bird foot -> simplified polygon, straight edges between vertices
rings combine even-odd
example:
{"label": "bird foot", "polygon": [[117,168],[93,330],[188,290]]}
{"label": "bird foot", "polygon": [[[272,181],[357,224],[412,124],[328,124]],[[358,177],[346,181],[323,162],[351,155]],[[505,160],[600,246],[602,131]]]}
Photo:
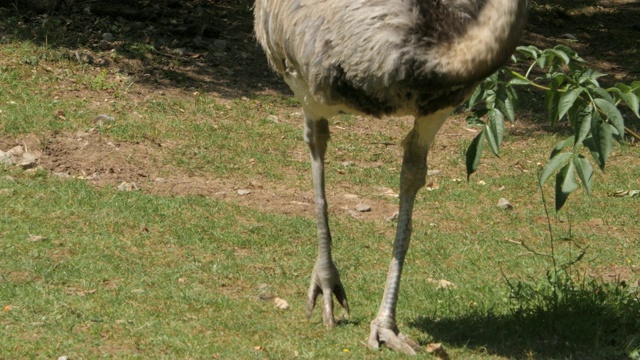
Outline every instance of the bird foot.
{"label": "bird foot", "polygon": [[379,349],[380,344],[384,343],[389,348],[394,351],[406,354],[407,355],[416,355],[420,350],[420,346],[417,342],[400,332],[396,326],[389,328],[380,326],[377,319],[374,319],[369,326],[371,330],[368,343],[369,347],[373,349]]}
{"label": "bird foot", "polygon": [[331,327],[337,325],[333,315],[333,296],[335,295],[337,301],[344,309],[348,318],[349,310],[346,294],[337,269],[332,262],[328,265],[324,264],[316,263],[312,274],[311,283],[308,295],[306,310],[307,318],[310,318],[312,312],[315,307],[317,298],[321,295],[323,299],[322,312],[324,326]]}

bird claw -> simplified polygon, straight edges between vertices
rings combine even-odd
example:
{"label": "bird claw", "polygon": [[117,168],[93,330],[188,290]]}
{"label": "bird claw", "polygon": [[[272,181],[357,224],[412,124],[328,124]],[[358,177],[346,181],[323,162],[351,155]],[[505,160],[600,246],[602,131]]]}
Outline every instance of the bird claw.
{"label": "bird claw", "polygon": [[317,265],[314,269],[307,301],[306,312],[307,319],[311,317],[312,312],[315,307],[318,296],[322,295],[323,299],[322,312],[324,326],[331,327],[337,325],[333,315],[333,296],[335,295],[337,301],[344,309],[348,318],[349,312],[349,308],[345,290],[334,265],[328,273],[328,276],[318,276]]}
{"label": "bird claw", "polygon": [[407,355],[416,355],[421,349],[419,343],[418,343],[399,331],[397,327],[389,328],[381,327],[378,323],[377,319],[374,319],[369,326],[371,330],[368,343],[369,347],[373,349],[379,349],[381,343],[383,343],[389,348],[394,351],[406,354]]}

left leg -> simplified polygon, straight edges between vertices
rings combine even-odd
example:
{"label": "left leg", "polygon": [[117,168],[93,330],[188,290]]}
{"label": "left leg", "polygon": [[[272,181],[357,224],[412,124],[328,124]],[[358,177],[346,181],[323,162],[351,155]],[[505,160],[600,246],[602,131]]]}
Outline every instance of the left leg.
{"label": "left leg", "polygon": [[323,321],[326,326],[331,327],[336,323],[333,314],[333,295],[345,310],[348,316],[349,308],[345,290],[340,278],[338,270],[333,261],[331,253],[331,245],[332,241],[328,221],[327,201],[325,192],[324,161],[329,135],[328,121],[323,118],[316,119],[305,110],[305,141],[308,145],[311,153],[312,171],[317,222],[318,254],[312,273],[310,286],[308,294],[306,312],[308,319],[311,315],[312,311],[316,304],[316,299],[322,294],[322,311]]}

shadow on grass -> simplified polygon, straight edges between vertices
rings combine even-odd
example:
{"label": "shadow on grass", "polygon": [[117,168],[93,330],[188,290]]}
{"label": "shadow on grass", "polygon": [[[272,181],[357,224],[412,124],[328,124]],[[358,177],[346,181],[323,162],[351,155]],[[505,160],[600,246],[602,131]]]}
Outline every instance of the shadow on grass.
{"label": "shadow on grass", "polygon": [[556,298],[557,302],[553,307],[539,301],[537,305],[516,306],[509,314],[496,314],[492,312],[467,314],[457,318],[441,319],[422,317],[414,319],[410,325],[452,346],[468,348],[514,359],[522,358],[533,359],[640,359],[640,294],[630,292],[628,287],[617,285],[604,285],[594,286],[585,283],[564,298]]}

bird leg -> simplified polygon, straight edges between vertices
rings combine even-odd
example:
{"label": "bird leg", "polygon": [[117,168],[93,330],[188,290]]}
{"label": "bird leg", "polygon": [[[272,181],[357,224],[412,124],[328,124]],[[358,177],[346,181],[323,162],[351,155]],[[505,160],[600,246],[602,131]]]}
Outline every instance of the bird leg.
{"label": "bird leg", "polygon": [[323,301],[322,309],[323,323],[330,328],[336,324],[333,315],[333,294],[345,310],[348,316],[349,310],[346,294],[339,276],[339,272],[332,259],[331,252],[331,238],[328,221],[327,203],[325,193],[324,160],[329,134],[328,120],[322,118],[318,120],[312,119],[305,111],[305,134],[304,138],[310,149],[312,164],[312,172],[316,210],[318,243],[318,255],[312,273],[306,308],[306,314],[309,319],[315,306],[317,297],[322,295]]}
{"label": "bird leg", "polygon": [[371,330],[368,343],[371,348],[378,349],[381,343],[393,350],[414,356],[420,349],[419,344],[400,332],[396,323],[396,307],[398,298],[401,275],[405,257],[408,251],[412,229],[412,213],[417,192],[425,185],[427,172],[427,161],[428,149],[437,132],[451,109],[447,109],[435,114],[431,117],[417,119],[413,129],[405,139],[403,144],[405,148],[400,179],[399,210],[397,230],[393,250],[392,259],[389,269],[383,297],[377,316],[370,324]]}

